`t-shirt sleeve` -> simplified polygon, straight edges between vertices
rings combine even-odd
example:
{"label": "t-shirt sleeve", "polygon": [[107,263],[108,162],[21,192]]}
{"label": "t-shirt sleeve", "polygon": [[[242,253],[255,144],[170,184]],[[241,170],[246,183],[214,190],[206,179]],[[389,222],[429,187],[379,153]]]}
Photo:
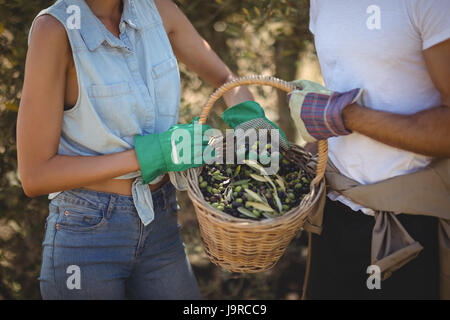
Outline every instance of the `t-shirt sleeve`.
{"label": "t-shirt sleeve", "polygon": [[433,46],[450,38],[450,0],[417,0],[414,2],[413,15],[414,22],[422,38],[422,49],[425,50]]}
{"label": "t-shirt sleeve", "polygon": [[310,15],[309,28],[312,33],[315,34],[315,28],[317,17],[317,1],[315,0],[311,0],[310,3]]}

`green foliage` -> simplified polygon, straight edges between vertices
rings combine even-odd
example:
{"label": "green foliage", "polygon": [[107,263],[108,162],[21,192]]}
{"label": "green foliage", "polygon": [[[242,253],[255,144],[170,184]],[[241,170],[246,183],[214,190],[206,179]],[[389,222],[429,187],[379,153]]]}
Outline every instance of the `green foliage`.
{"label": "green foliage", "polygon": [[[31,199],[24,195],[17,175],[16,124],[17,113],[23,81],[28,31],[33,19],[40,10],[52,4],[52,0],[0,0],[0,231],[0,299],[40,299],[38,280],[41,256],[41,244],[44,230],[45,218],[48,213],[48,201],[45,196]],[[287,80],[294,79],[299,55],[311,39],[308,29],[309,0],[181,0],[177,2],[201,34],[234,72],[240,75],[259,74],[272,74]],[[199,251],[203,263],[193,265],[206,298],[285,298],[288,290],[298,291],[300,279],[289,279],[296,282],[292,288],[282,282],[287,270],[298,276],[299,272],[291,268],[301,268],[299,249],[302,244],[297,241],[291,254],[287,254],[274,272],[259,276],[235,276],[224,272],[205,261],[192,208],[186,196],[182,194],[180,203],[184,222],[183,234],[190,256],[195,257]],[[212,89],[181,65],[183,83],[182,120],[186,122],[196,115]],[[284,103],[284,97],[279,95],[280,125],[289,137],[292,133]],[[212,116],[212,126],[219,126],[219,115]],[[265,97],[268,92],[258,88],[257,92],[260,97]],[[254,291],[240,292],[243,287]]]}

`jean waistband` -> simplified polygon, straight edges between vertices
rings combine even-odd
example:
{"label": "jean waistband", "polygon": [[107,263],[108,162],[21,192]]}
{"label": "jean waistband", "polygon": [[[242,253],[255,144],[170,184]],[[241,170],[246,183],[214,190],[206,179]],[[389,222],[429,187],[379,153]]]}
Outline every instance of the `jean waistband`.
{"label": "jean waistband", "polygon": [[[117,207],[127,207],[134,208],[135,204],[133,196],[120,195],[120,194],[98,191],[80,188],[64,191],[54,198],[54,201],[61,201],[78,205],[94,205],[100,208],[105,207],[109,204],[112,198],[114,198],[114,205]],[[152,198],[154,203],[166,201],[168,197],[176,192],[176,190],[170,180],[169,180],[158,189],[151,192]]]}

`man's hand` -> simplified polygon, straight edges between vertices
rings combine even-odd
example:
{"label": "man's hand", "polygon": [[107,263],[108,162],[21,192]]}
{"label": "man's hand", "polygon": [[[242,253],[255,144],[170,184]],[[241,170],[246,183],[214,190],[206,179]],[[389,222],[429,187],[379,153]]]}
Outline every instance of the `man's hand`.
{"label": "man's hand", "polygon": [[343,109],[349,105],[358,101],[362,93],[363,89],[354,89],[345,93],[334,92],[316,83],[305,80],[299,80],[292,83],[298,88],[289,94],[289,105],[292,118],[300,134],[300,137],[308,143],[314,142],[318,140],[324,140],[334,136],[338,136],[350,134],[351,132],[345,128],[341,115]]}

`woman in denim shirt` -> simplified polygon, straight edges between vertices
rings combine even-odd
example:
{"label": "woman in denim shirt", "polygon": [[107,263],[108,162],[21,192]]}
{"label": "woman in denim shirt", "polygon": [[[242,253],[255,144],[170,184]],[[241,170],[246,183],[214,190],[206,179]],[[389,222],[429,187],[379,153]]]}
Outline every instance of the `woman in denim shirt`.
{"label": "woman in denim shirt", "polygon": [[[166,170],[160,165],[163,152],[137,152],[137,137],[142,137],[144,147],[154,147],[153,142],[162,140],[172,126],[177,124],[180,95],[180,83],[177,59],[216,88],[233,77],[232,73],[199,35],[185,16],[170,0],[60,0],[41,12],[34,21],[30,34],[23,89],[17,128],[19,171],[25,193],[31,197],[49,194],[50,203],[43,246],[43,257],[40,278],[43,299],[198,299],[200,294],[182,243],[177,222],[175,189],[168,179]],[[227,105],[233,105],[253,98],[245,87],[229,92],[225,98]]]}

